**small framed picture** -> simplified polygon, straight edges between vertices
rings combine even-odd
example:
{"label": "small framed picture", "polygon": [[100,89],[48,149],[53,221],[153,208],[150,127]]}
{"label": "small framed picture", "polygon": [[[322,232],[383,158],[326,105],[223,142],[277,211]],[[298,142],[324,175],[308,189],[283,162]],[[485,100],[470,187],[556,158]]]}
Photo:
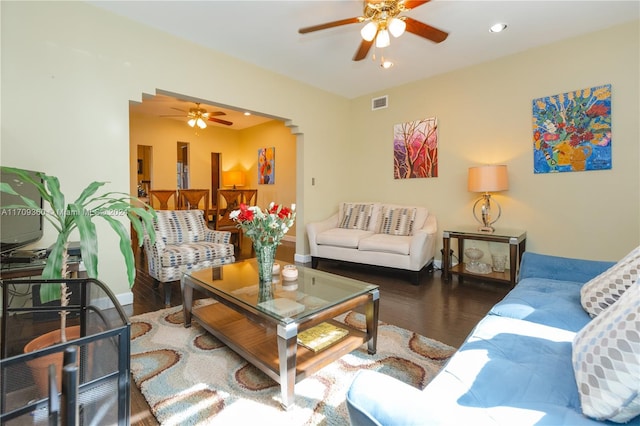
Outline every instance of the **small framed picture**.
{"label": "small framed picture", "polygon": [[269,148],[260,148],[258,151],[258,184],[275,184],[275,147],[271,147]]}

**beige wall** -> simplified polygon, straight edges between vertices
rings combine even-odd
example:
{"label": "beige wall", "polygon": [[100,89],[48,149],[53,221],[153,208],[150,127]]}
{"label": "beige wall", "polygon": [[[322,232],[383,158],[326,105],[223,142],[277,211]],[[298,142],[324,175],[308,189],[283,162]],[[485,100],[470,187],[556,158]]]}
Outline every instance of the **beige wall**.
{"label": "beige wall", "polygon": [[[339,176],[331,173],[312,194],[305,194],[306,170],[316,171],[311,164],[323,159],[325,164],[348,139],[348,100],[311,87],[134,23],[82,2],[1,2],[2,68],[2,93],[1,164],[39,170],[58,176],[69,197],[73,199],[90,180],[106,180],[111,182],[109,189],[125,192],[131,190],[130,177],[137,175],[129,142],[129,100],[140,101],[143,93],[153,94],[159,89],[285,118],[292,132],[305,134],[297,137],[297,156],[300,160],[296,182],[298,213],[296,245],[304,248],[305,207],[312,212],[326,213],[340,199],[347,197],[347,188],[338,186]],[[100,278],[126,303],[130,294],[116,237],[105,227],[99,227]],[[48,246],[53,240],[53,234],[48,230],[39,245]],[[206,81],[192,78],[194,68],[206,73]],[[34,123],[34,105],[39,112]],[[304,139],[305,148],[299,148]]]}
{"label": "beige wall", "polygon": [[[357,99],[352,102],[352,135],[349,153],[353,161],[350,188],[354,197],[425,205],[438,217],[440,231],[475,222],[471,212],[473,203],[479,194],[466,192],[467,167],[483,164],[508,164],[510,190],[494,195],[504,209],[498,225],[527,230],[527,248],[532,251],[567,256],[614,260],[621,257],[639,244],[640,228],[640,157],[639,26],[636,22],[547,46]],[[612,84],[612,170],[545,174],[533,174],[532,99],[604,84]],[[427,179],[393,180],[393,124],[437,116],[439,135],[439,177]],[[389,94],[389,108],[371,112],[370,99],[384,94]]]}
{"label": "beige wall", "polygon": [[[500,224],[526,228],[529,233],[529,249],[547,253],[603,259],[617,259],[640,242],[639,112],[639,21],[632,23],[350,101],[139,25],[80,2],[1,2],[2,68],[1,164],[40,170],[59,177],[70,198],[92,180],[109,180],[111,190],[129,191],[131,176],[135,176],[135,162],[130,162],[128,102],[159,89],[285,118],[296,138],[297,254],[308,253],[303,224],[327,217],[341,200],[372,199],[426,205],[439,217],[440,229],[471,222],[470,210],[474,195],[466,192],[466,167],[483,162],[507,162],[510,171],[511,189],[497,197],[505,209]],[[538,176],[532,174],[531,123],[531,99],[605,83],[613,84],[613,170]],[[396,123],[434,116],[440,121],[440,177],[396,182],[392,177],[392,127]],[[116,238],[100,227],[100,278],[125,299],[129,294]],[[389,93],[390,109],[370,112],[370,97]],[[206,82],[193,78],[193,69],[206,71]],[[49,232],[41,243],[44,247],[53,240]],[[34,105],[39,113],[34,122]]]}

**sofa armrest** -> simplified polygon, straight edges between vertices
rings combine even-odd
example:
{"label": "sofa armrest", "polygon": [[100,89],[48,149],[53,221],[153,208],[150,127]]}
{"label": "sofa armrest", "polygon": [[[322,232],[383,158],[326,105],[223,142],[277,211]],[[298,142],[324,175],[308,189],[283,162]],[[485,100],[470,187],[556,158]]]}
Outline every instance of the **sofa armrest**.
{"label": "sofa armrest", "polygon": [[547,279],[552,279],[561,281],[586,282],[608,269],[615,264],[614,262],[598,261],[569,258],[539,254],[531,252],[525,252],[523,255],[520,270],[519,280],[532,277]]}
{"label": "sofa armrest", "polygon": [[437,221],[434,215],[429,214],[422,228],[414,232],[411,241],[410,250],[411,262],[411,266],[414,270],[418,269],[432,258],[434,257],[436,243]]}
{"label": "sofa armrest", "polygon": [[338,227],[338,213],[336,213],[328,218],[322,221],[316,222],[311,222],[306,225],[307,234],[310,248],[310,252],[311,256],[317,256],[317,247],[316,238],[318,234],[324,231]]}
{"label": "sofa armrest", "polygon": [[166,244],[163,238],[157,233],[154,243],[152,244],[149,234],[145,231],[143,242],[143,247],[149,250],[157,251],[158,252],[162,251],[166,248]]}
{"label": "sofa armrest", "polygon": [[436,234],[437,232],[437,221],[435,215],[429,214],[427,217],[423,226],[419,231],[425,232],[428,234]]}
{"label": "sofa armrest", "polygon": [[229,244],[231,236],[231,232],[227,231],[209,230],[205,230],[204,241],[223,244]]}

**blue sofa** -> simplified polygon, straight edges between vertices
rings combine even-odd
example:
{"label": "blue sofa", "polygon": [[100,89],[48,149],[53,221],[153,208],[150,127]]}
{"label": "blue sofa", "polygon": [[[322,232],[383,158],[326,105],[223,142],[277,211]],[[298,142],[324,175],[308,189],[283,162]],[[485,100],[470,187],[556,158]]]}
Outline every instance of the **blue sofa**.
{"label": "blue sofa", "polygon": [[[580,289],[584,283],[611,267],[614,263],[563,258],[526,252],[523,256],[519,284],[482,319],[443,369],[423,391],[380,373],[368,371],[360,371],[348,391],[347,404],[352,425],[597,425],[618,423],[596,421],[583,415],[572,364],[572,342],[575,334],[592,320],[580,304]],[[636,417],[630,423],[640,425],[640,418]]]}

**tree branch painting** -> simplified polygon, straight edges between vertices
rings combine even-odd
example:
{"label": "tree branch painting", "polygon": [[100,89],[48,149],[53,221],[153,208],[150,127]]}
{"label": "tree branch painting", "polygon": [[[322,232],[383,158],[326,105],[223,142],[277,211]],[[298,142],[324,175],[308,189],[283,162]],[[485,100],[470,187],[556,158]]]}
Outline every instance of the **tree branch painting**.
{"label": "tree branch painting", "polygon": [[427,178],[438,176],[438,151],[437,118],[433,117],[416,121],[408,122],[394,125],[394,179]]}

